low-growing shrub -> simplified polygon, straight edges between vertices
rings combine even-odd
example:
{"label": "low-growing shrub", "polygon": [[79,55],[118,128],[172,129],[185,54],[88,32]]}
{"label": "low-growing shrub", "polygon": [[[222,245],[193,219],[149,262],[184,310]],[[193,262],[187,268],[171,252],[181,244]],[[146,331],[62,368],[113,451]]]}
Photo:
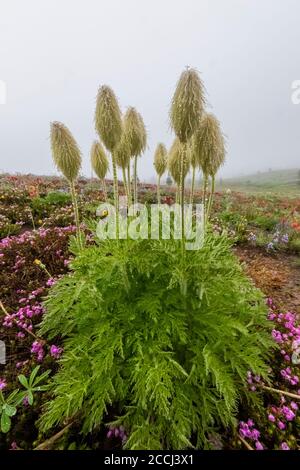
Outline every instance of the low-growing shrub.
{"label": "low-growing shrub", "polygon": [[247,388],[247,372],[251,371],[267,380],[268,370],[265,360],[272,344],[262,295],[246,277],[231,250],[226,236],[208,234],[203,248],[197,251],[188,251],[182,256],[179,243],[172,241],[128,240],[106,241],[82,250],[71,264],[73,272],[60,279],[51,289],[45,304],[46,310],[39,334],[50,339],[62,337],[63,354],[60,368],[52,382],[53,399],[46,404],[39,426],[43,433],[73,417],[82,421],[82,433],[89,433],[107,421],[107,409],[117,417],[111,426],[123,426],[128,437],[126,447],[130,449],[180,449],[192,446],[209,448],[208,436],[221,428],[234,425],[239,401],[257,403],[258,397]]}

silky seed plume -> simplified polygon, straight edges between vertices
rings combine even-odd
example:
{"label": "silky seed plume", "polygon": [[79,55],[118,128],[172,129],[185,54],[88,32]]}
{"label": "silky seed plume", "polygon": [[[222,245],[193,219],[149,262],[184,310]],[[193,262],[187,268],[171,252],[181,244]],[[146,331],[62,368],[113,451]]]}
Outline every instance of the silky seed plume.
{"label": "silky seed plume", "polygon": [[183,180],[188,173],[190,165],[189,157],[189,153],[186,148],[185,145],[180,142],[176,137],[169,151],[168,160],[168,169],[172,177],[179,187],[180,182],[181,172],[181,163],[183,159]]}
{"label": "silky seed plume", "polygon": [[50,130],[50,136],[53,159],[56,166],[63,174],[69,182],[73,182],[77,179],[81,165],[81,154],[78,146],[73,136],[67,127],[63,124],[59,122],[52,122]]}
{"label": "silky seed plume", "polygon": [[146,144],[147,136],[146,131],[143,120],[140,114],[136,110],[134,107],[129,107],[124,116],[124,122],[123,126],[125,139],[127,140],[130,150],[131,157],[136,157],[142,154],[146,148]]}
{"label": "silky seed plume", "polygon": [[96,102],[95,121],[95,128],[106,148],[112,153],[121,139],[122,131],[122,124],[121,113],[117,99],[112,89],[105,85],[99,88]]}
{"label": "silky seed plume", "polygon": [[171,126],[175,132],[176,135],[182,143],[186,143],[196,130],[199,121],[204,110],[205,101],[204,94],[204,87],[197,71],[193,69],[187,68],[181,75],[177,84],[175,92],[171,103],[170,116]]}
{"label": "silky seed plume", "polygon": [[130,163],[130,156],[131,158],[130,151],[130,147],[128,142],[126,139],[125,135],[123,134],[119,143],[114,153],[115,155],[117,165],[121,168],[127,168],[128,164]]}
{"label": "silky seed plume", "polygon": [[160,178],[165,172],[167,167],[167,150],[164,144],[160,142],[157,146],[154,156],[154,166],[157,173]]}
{"label": "silky seed plume", "polygon": [[92,145],[90,154],[92,167],[97,176],[100,180],[103,180],[108,172],[109,164],[107,156],[103,147],[99,141],[94,141]]}
{"label": "silky seed plume", "polygon": [[205,175],[214,175],[220,166],[224,162],[225,156],[225,149],[224,138],[220,126],[220,124],[216,117],[211,113],[205,113],[199,122],[198,128],[192,139],[192,153],[197,160],[202,170]]}

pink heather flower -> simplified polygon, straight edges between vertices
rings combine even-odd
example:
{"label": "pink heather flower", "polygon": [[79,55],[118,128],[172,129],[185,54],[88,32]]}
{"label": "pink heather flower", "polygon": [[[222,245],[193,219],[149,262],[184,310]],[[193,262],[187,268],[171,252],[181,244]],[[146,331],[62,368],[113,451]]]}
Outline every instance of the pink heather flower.
{"label": "pink heather flower", "polygon": [[281,430],[284,430],[286,428],[285,424],[281,421],[278,421],[277,425],[279,426],[277,427]]}
{"label": "pink heather flower", "polygon": [[295,417],[296,416],[294,412],[286,406],[283,406],[282,408],[282,412],[285,417],[287,421],[292,421]]}
{"label": "pink heather flower", "polygon": [[273,329],[271,335],[272,333],[272,336],[275,341],[275,342],[279,344],[283,342],[282,336],[280,331],[279,331],[275,329]]}
{"label": "pink heather flower", "polygon": [[29,405],[29,401],[27,396],[25,396],[23,400],[23,404],[24,406],[28,406]]}
{"label": "pink heather flower", "polygon": [[254,429],[255,430],[252,430],[251,436],[253,440],[257,441],[258,440],[260,436],[260,432],[258,430]]}
{"label": "pink heather flower", "polygon": [[298,410],[298,406],[293,400],[290,404],[291,408],[295,410]]}
{"label": "pink heather flower", "polygon": [[55,280],[52,278],[51,278],[47,280],[46,285],[48,287],[50,287],[54,285],[55,284]]}
{"label": "pink heather flower", "polygon": [[14,440],[11,444],[10,450],[17,450],[18,448],[17,444]]}
{"label": "pink heather flower", "polygon": [[42,361],[44,357],[44,352],[43,345],[38,341],[34,341],[31,348],[31,353],[36,354],[38,362],[42,362]]}
{"label": "pink heather flower", "polygon": [[263,445],[259,442],[261,441],[256,441],[255,446],[257,451],[258,450],[264,450]]}
{"label": "pink heather flower", "polygon": [[266,302],[269,307],[272,307],[273,306],[273,302],[272,298],[267,298]]}
{"label": "pink heather flower", "polygon": [[268,416],[268,420],[271,422],[275,422],[275,418],[273,414],[269,414]]}
{"label": "pink heather flower", "polygon": [[288,362],[290,362],[290,356],[286,354],[284,357],[284,360]]}
{"label": "pink heather flower", "polygon": [[58,360],[61,355],[63,351],[63,348],[58,347],[54,345],[53,344],[50,348],[50,355],[54,358]]}
{"label": "pink heather flower", "polygon": [[287,443],[286,442],[282,442],[280,446],[280,449],[283,450],[290,450],[290,449]]}
{"label": "pink heather flower", "polygon": [[0,377],[0,390],[4,390],[6,388],[7,384],[7,383],[5,379],[1,379]]}

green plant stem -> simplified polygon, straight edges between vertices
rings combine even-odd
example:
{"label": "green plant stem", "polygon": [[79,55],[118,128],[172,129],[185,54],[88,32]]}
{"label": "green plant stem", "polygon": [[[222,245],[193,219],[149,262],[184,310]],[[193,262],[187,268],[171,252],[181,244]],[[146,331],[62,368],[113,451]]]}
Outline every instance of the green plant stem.
{"label": "green plant stem", "polygon": [[75,222],[76,228],[76,233],[79,245],[82,249],[82,243],[80,229],[79,217],[79,213],[77,199],[74,181],[70,181],[70,186],[72,201],[73,205]]}
{"label": "green plant stem", "polygon": [[118,187],[117,168],[115,158],[112,152],[112,159],[113,175],[114,195],[114,202],[116,214],[115,221],[116,219],[116,237],[118,240],[119,236],[119,200]]}
{"label": "green plant stem", "polygon": [[134,159],[134,204],[138,203],[137,202],[137,156],[135,156]]}
{"label": "green plant stem", "polygon": [[33,228],[34,232],[36,229],[33,216],[31,209],[29,212],[30,212],[31,221],[32,221]]}
{"label": "green plant stem", "polygon": [[[126,177],[126,171],[124,167],[122,167],[123,182],[126,196],[127,197],[127,201],[129,201],[129,197],[128,184]],[[127,203],[128,205],[128,202]]]}
{"label": "green plant stem", "polygon": [[215,188],[215,175],[212,176],[211,187],[211,191],[208,204],[207,213],[207,219],[210,215],[210,214],[212,207],[213,199]]}
{"label": "green plant stem", "polygon": [[196,171],[195,167],[193,167],[192,172],[192,180],[191,185],[190,200],[190,204],[193,204],[194,195],[195,179],[195,169]]}
{"label": "green plant stem", "polygon": [[128,207],[130,206],[132,202],[131,195],[132,194],[131,187],[131,178],[130,165],[130,161],[127,168],[127,173],[128,189],[128,197],[129,195],[128,203]]}
{"label": "green plant stem", "polygon": [[104,199],[106,203],[107,201],[107,192],[105,179],[103,179],[102,182],[102,190],[104,195]]}
{"label": "green plant stem", "polygon": [[52,277],[53,279],[53,277],[47,269],[45,265],[43,263],[42,265],[41,263],[40,268],[44,270],[51,280]]}
{"label": "green plant stem", "polygon": [[180,196],[181,214],[181,227],[182,247],[182,253],[184,254],[185,231],[184,228],[184,164],[186,148],[186,144],[183,144],[184,148],[182,153],[180,165],[180,179],[179,192]]}
{"label": "green plant stem", "polygon": [[204,222],[204,230],[205,232],[206,222],[206,198],[207,190],[208,178],[206,174],[204,174],[203,185],[203,204]]}
{"label": "green plant stem", "polygon": [[157,189],[157,204],[160,204],[160,177],[158,174]]}

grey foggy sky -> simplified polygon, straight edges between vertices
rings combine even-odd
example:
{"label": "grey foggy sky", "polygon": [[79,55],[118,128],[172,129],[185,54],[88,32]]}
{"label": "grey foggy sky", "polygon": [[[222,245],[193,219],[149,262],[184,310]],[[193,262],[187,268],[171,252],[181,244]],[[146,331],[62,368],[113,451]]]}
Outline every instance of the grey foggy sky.
{"label": "grey foggy sky", "polygon": [[178,77],[186,65],[197,68],[205,84],[211,109],[218,116],[228,140],[227,162],[222,172],[224,176],[274,168],[300,167],[300,106],[291,103],[291,83],[300,78],[300,0],[42,0],[0,0],[0,79],[5,81],[7,86],[7,104],[0,106],[0,171],[40,173],[55,174],[49,143],[49,122],[55,120],[64,122],[74,135],[83,153],[83,173],[90,176],[89,149],[95,136],[93,120],[97,88],[103,84],[111,85],[118,97],[123,111],[130,105],[134,106],[142,113],[148,132],[148,150],[139,162],[139,174],[142,180],[153,175],[152,155],[158,141],[164,142],[169,146],[172,139],[168,119],[169,105]]}

